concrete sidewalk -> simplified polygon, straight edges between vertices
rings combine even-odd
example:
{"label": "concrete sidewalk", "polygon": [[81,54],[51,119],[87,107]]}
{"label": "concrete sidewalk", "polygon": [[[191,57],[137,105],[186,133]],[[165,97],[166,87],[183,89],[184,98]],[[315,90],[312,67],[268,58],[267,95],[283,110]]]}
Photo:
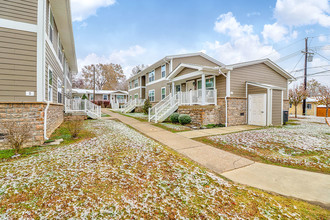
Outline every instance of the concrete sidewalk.
{"label": "concrete sidewalk", "polygon": [[323,174],[276,166],[260,163],[256,163],[248,159],[190,139],[177,133],[173,133],[152,125],[147,122],[142,122],[130,117],[123,116],[117,113],[113,113],[106,109],[101,109],[105,113],[110,113],[112,117],[118,119],[124,123],[129,125],[144,134],[188,157],[199,164],[212,170],[236,182],[284,195],[293,197],[312,202],[320,203],[330,209],[330,175]]}
{"label": "concrete sidewalk", "polygon": [[179,132],[178,134],[181,136],[188,138],[195,138],[209,136],[216,135],[220,135],[230,133],[238,132],[243,131],[256,129],[261,127],[260,126],[246,125],[239,125],[241,126],[224,127],[208,129],[204,129],[198,130],[189,131]]}

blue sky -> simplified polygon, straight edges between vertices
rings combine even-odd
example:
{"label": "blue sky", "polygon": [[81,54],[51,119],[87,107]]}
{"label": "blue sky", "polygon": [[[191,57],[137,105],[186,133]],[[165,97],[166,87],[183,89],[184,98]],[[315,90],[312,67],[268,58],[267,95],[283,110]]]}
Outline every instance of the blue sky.
{"label": "blue sky", "polygon": [[[310,47],[315,50],[314,62],[307,64],[311,67],[323,66],[322,67],[310,69],[310,73],[329,70],[330,60],[330,31],[330,2],[326,0],[302,0],[244,1],[192,0],[76,0],[71,0],[75,41],[79,67],[97,62],[118,63],[122,65],[126,75],[130,75],[132,67],[139,64],[150,64],[167,55],[202,51],[226,64],[240,62],[268,57],[272,59],[288,71],[302,69],[303,60],[299,51],[303,49],[305,37],[314,37],[309,40]],[[330,84],[330,72],[314,77],[329,84]],[[287,54],[298,52],[289,59],[283,59]],[[300,76],[303,72],[292,72],[296,76]]]}

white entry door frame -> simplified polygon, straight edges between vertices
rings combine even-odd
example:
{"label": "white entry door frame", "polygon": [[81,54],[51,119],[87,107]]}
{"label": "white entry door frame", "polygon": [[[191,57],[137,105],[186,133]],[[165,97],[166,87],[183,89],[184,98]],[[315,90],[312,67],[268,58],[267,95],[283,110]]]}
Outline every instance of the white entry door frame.
{"label": "white entry door frame", "polygon": [[260,94],[249,94],[248,97],[248,124],[252,125],[267,126],[267,118],[268,114],[267,113],[267,106],[268,102],[267,101],[267,93],[262,93]]}

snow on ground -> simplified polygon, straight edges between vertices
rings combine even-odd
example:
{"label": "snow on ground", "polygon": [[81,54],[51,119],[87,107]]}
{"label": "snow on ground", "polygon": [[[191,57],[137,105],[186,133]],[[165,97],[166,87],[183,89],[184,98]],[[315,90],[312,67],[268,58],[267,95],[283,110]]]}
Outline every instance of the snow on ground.
{"label": "snow on ground", "polygon": [[[95,131],[96,137],[82,142],[55,148],[33,156],[7,162],[0,163],[0,219],[36,218],[47,219],[63,219],[72,218],[97,219],[101,218],[130,219],[144,218],[148,219],[219,218],[237,219],[244,218],[308,218],[309,211],[299,211],[299,202],[284,198],[272,196],[263,192],[233,184],[188,162],[164,149],[161,145],[133,130],[119,122],[108,120],[100,121],[91,121],[89,127]],[[316,207],[317,215],[325,215],[324,210]],[[302,210],[310,206],[303,203]]]}
{"label": "snow on ground", "polygon": [[228,145],[254,153],[271,161],[280,163],[302,165],[308,167],[312,167],[330,169],[330,128],[328,125],[304,120],[298,120],[293,122],[293,124],[281,127],[274,127],[260,130],[256,130],[217,136],[209,137],[209,139],[216,142],[224,145]]}
{"label": "snow on ground", "polygon": [[148,115],[143,113],[125,113],[125,115],[130,116],[136,118],[138,118],[148,120]]}

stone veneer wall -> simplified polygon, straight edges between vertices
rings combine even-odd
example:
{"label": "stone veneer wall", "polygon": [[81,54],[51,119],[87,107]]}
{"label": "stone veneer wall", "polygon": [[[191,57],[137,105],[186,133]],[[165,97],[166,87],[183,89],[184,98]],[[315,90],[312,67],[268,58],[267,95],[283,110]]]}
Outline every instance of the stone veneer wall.
{"label": "stone veneer wall", "polygon": [[227,109],[228,118],[227,120],[228,126],[242,125],[247,124],[247,99],[245,98],[235,98],[229,97],[228,100],[228,107],[227,105],[228,111]]}
{"label": "stone veneer wall", "polygon": [[[199,105],[185,106],[179,106],[178,113],[181,114],[186,114],[190,115],[192,120],[192,124],[199,125],[199,126],[203,125],[212,124],[225,124],[226,120],[226,107],[224,98],[217,98],[218,105],[214,106],[214,105],[203,106]],[[227,105],[228,111],[227,110],[228,117],[228,126],[231,126],[247,124],[247,115],[246,98],[228,98],[228,107]]]}
{"label": "stone veneer wall", "polygon": [[[43,133],[44,127],[44,111],[47,105],[46,103],[40,102],[24,102],[20,103],[8,102],[0,102],[0,129],[0,133],[3,133],[3,128],[1,127],[1,123],[8,121],[16,121],[24,123],[25,122],[32,124],[32,138],[26,143],[24,147],[28,147],[34,145],[41,145],[44,141],[44,137]],[[64,112],[63,113],[64,107],[62,104],[50,104],[47,115],[47,137],[63,122]],[[0,143],[0,148],[6,147],[3,139]]]}
{"label": "stone veneer wall", "polygon": [[198,125],[217,124],[224,123],[222,119],[221,120],[220,115],[221,109],[220,111],[220,106],[215,106],[211,105],[205,106],[195,105],[191,105],[193,106],[179,106],[178,113],[181,114],[189,114],[192,120],[192,124]]}
{"label": "stone veneer wall", "polygon": [[285,111],[289,111],[290,107],[289,100],[285,100],[284,98],[283,103],[283,110]]}

